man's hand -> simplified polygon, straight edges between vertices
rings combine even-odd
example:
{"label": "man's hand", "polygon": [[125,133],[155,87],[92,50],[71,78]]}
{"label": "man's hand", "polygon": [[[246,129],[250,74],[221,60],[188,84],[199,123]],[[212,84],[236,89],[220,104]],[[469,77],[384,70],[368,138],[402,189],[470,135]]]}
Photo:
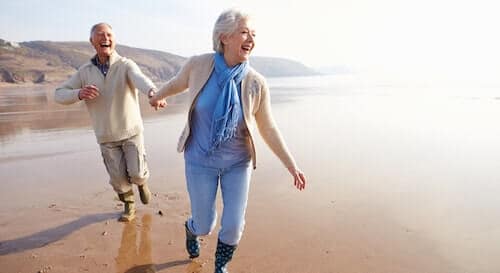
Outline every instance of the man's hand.
{"label": "man's hand", "polygon": [[165,108],[167,104],[166,101],[166,99],[155,99],[156,89],[151,89],[148,93],[149,102],[152,107],[154,107],[155,110],[157,110],[160,108]]}
{"label": "man's hand", "polygon": [[152,107],[154,107],[155,110],[158,110],[160,108],[165,108],[167,105],[166,99],[159,99],[154,96],[151,96],[149,102]]}
{"label": "man's hand", "polygon": [[94,85],[87,85],[80,89],[80,90],[78,94],[78,98],[81,100],[91,100],[99,96],[100,93],[99,92],[98,88]]}

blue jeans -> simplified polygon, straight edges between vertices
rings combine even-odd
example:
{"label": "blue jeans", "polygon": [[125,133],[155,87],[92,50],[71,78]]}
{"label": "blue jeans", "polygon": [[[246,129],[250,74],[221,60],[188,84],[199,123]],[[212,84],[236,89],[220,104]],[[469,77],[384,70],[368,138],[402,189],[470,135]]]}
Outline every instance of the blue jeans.
{"label": "blue jeans", "polygon": [[223,243],[230,245],[237,245],[241,238],[245,223],[245,213],[247,205],[248,195],[252,168],[250,160],[227,168],[216,168],[201,166],[186,162],[185,171],[186,175],[187,187],[191,203],[191,216],[188,220],[188,227],[193,234],[198,235],[207,235],[214,229],[216,222],[217,215],[216,208],[216,197],[219,184],[221,189],[223,204],[221,227],[218,237]]}

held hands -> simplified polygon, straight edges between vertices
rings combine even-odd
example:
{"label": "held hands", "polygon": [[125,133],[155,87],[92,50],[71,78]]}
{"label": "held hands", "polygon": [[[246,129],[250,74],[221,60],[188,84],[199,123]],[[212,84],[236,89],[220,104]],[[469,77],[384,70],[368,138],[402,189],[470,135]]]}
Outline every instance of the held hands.
{"label": "held hands", "polygon": [[150,105],[156,110],[157,110],[160,108],[165,108],[167,105],[166,99],[158,99],[154,96],[154,92],[152,91],[150,91],[149,95],[148,93],[149,101]]}
{"label": "held hands", "polygon": [[161,108],[165,108],[167,105],[167,103],[165,99],[157,100],[153,101],[152,102],[153,98],[151,98],[149,103],[150,103],[151,106],[154,107],[155,110],[157,110]]}
{"label": "held hands", "polygon": [[81,100],[91,100],[99,96],[99,89],[94,85],[87,85],[85,86],[79,90],[78,97]]}
{"label": "held hands", "polygon": [[306,183],[306,179],[304,173],[298,169],[294,167],[291,167],[287,169],[293,177],[294,179],[294,185],[297,189],[301,191],[301,190],[305,189]]}

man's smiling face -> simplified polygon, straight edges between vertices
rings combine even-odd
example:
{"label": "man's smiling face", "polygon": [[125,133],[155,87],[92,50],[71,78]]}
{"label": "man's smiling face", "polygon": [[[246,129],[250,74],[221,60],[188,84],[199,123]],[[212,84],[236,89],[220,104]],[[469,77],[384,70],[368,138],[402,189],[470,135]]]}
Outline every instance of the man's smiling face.
{"label": "man's smiling face", "polygon": [[102,62],[108,60],[109,56],[114,52],[115,48],[115,38],[114,34],[112,30],[108,25],[104,24],[99,24],[94,30],[91,37],[90,41],[95,49],[100,61]]}

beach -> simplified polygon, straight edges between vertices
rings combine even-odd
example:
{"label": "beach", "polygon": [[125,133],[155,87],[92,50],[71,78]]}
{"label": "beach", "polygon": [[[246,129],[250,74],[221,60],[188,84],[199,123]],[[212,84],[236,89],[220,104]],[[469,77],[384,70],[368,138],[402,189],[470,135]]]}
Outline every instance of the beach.
{"label": "beach", "polygon": [[[367,86],[331,77],[322,77],[270,79],[274,115],[284,137],[296,160],[308,179],[306,189],[300,192],[295,189],[290,175],[259,137],[257,141],[257,168],[253,174],[247,211],[245,232],[229,268],[230,273],[483,273],[500,272],[500,206],[497,201],[500,190],[500,125],[500,97],[495,90],[470,88],[444,91],[442,87],[410,86]],[[3,85],[0,89],[1,150],[0,155],[0,272],[66,272],[212,272],[218,227],[202,241],[201,256],[193,261],[189,260],[184,247],[184,221],[190,214],[189,201],[185,186],[183,156],[176,152],[177,141],[186,119],[184,103],[174,103],[161,113],[144,108],[145,143],[151,176],[149,184],[154,195],[150,205],[138,204],[137,218],[129,223],[117,222],[122,207],[110,185],[93,132],[88,126],[88,116],[80,104],[68,107],[55,105],[50,90],[45,87],[33,92],[22,89],[23,95],[17,96],[19,89]],[[219,195],[218,202],[219,216],[221,204]]]}

